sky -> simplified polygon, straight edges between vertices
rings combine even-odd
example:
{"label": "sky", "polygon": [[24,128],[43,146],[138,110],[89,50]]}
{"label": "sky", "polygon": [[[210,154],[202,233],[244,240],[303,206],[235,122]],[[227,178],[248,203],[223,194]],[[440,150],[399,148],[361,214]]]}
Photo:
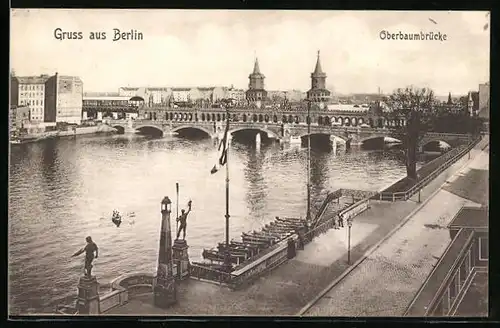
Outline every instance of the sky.
{"label": "sky", "polygon": [[[429,11],[411,12],[385,11],[250,11],[208,10],[30,9],[12,9],[11,14],[10,65],[17,76],[48,74],[75,75],[83,79],[85,91],[117,91],[120,86],[233,86],[244,89],[248,88],[248,75],[253,71],[254,59],[258,57],[261,72],[266,76],[265,83],[267,90],[283,90],[298,89],[306,92],[310,87],[310,75],[314,68],[319,49],[322,67],[327,76],[327,86],[336,93],[376,93],[379,87],[384,94],[409,85],[432,88],[437,95],[459,94],[478,89],[478,84],[489,81],[490,29],[484,26],[491,21],[487,12]],[[439,33],[448,35],[446,41],[381,40],[381,30],[393,33]],[[124,32],[134,30],[142,32],[144,39],[112,41],[114,27]],[[56,27],[68,32],[82,32],[83,40],[57,40],[53,34]],[[106,32],[107,40],[89,40],[89,32]]]}

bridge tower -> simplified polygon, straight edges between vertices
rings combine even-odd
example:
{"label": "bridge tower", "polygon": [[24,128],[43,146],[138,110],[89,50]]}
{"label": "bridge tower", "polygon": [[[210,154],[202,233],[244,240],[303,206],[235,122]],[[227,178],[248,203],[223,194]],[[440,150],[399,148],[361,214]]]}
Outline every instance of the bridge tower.
{"label": "bridge tower", "polygon": [[326,74],[322,70],[320,59],[320,52],[318,49],[317,56],[317,60],[314,72],[311,75],[311,89],[307,93],[307,99],[313,103],[318,105],[322,109],[325,107],[329,100],[331,95],[330,91],[326,89]]}
{"label": "bridge tower", "polygon": [[264,81],[265,77],[260,71],[258,60],[256,57],[253,72],[249,76],[249,88],[246,92],[246,98],[249,103],[253,103],[260,109],[267,96],[267,91],[265,90]]}

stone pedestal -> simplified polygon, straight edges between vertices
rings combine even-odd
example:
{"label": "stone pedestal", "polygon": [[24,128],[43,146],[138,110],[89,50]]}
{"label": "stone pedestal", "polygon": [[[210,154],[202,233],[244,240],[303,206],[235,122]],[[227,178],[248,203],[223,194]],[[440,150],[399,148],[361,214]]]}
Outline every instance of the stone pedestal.
{"label": "stone pedestal", "polygon": [[172,276],[167,276],[163,278],[157,278],[155,282],[154,291],[154,302],[155,306],[162,308],[167,308],[169,307],[177,302],[176,295],[176,287],[175,278]]}
{"label": "stone pedestal", "polygon": [[177,272],[173,272],[179,280],[183,280],[189,277],[189,263],[188,246],[186,240],[176,239],[172,247],[173,257],[173,261],[177,266]]}
{"label": "stone pedestal", "polygon": [[99,314],[99,295],[98,293],[99,285],[95,276],[89,277],[85,276],[80,278],[78,286],[78,292],[77,309],[79,314],[88,315],[95,315]]}

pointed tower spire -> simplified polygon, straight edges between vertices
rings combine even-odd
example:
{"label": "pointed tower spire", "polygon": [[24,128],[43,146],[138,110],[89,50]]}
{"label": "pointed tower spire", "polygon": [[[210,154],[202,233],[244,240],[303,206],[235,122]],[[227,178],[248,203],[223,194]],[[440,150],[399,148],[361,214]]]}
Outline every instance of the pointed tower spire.
{"label": "pointed tower spire", "polygon": [[448,100],[447,104],[450,105],[452,104],[452,101],[451,92],[449,92]]}
{"label": "pointed tower spire", "polygon": [[253,74],[261,74],[260,71],[258,60],[257,56],[256,58],[255,56],[255,60]]}
{"label": "pointed tower spire", "polygon": [[320,52],[318,49],[317,54],[317,61],[314,72],[313,74],[318,75],[322,75],[323,73],[321,66],[320,59]]}

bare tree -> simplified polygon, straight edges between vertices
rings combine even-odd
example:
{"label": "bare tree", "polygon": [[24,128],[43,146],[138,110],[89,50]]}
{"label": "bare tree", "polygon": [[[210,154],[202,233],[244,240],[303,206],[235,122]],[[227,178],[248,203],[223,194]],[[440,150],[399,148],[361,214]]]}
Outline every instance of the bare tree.
{"label": "bare tree", "polygon": [[435,98],[434,93],[431,89],[425,88],[418,88],[411,86],[407,86],[409,87],[396,89],[390,96],[388,101],[392,109],[392,116],[396,119],[403,119],[406,123],[395,127],[393,132],[395,137],[402,141],[405,148],[407,177],[414,181],[418,180],[416,167],[419,142],[430,127],[435,103]]}

